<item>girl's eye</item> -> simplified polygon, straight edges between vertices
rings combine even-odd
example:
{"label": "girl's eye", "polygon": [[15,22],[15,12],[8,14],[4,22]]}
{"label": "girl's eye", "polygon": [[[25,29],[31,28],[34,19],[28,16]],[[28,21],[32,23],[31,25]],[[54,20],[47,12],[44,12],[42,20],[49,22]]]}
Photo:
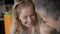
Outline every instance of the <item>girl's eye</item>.
{"label": "girl's eye", "polygon": [[35,16],[33,13],[31,16]]}
{"label": "girl's eye", "polygon": [[24,16],[23,19],[27,19],[27,16]]}

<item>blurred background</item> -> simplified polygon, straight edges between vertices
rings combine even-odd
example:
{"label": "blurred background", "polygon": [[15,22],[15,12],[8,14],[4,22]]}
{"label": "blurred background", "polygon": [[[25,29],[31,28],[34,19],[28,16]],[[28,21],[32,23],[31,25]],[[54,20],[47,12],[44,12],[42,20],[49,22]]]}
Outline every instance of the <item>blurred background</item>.
{"label": "blurred background", "polygon": [[0,34],[9,34],[9,28],[11,20],[11,13],[12,11],[11,10],[14,3],[14,0],[0,0]]}

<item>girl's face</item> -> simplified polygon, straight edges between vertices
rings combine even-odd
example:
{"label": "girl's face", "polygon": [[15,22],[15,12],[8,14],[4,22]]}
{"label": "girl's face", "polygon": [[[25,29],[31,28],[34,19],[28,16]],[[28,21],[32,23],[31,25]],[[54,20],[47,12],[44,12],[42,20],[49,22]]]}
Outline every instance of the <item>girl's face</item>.
{"label": "girl's face", "polygon": [[33,7],[24,7],[20,10],[18,11],[21,11],[19,15],[19,20],[21,20],[21,23],[26,27],[30,27],[35,23],[36,19],[34,11],[32,8]]}

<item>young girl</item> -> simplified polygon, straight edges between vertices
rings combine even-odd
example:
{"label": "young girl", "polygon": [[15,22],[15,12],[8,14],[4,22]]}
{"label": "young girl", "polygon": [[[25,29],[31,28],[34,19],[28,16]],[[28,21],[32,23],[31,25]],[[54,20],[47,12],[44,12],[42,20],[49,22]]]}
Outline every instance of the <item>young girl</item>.
{"label": "young girl", "polygon": [[14,20],[13,18],[14,23],[13,21],[11,29],[11,34],[39,34],[39,21],[38,16],[35,11],[34,4],[30,1],[26,0],[28,1],[24,0],[26,1],[17,2],[13,7],[13,14]]}

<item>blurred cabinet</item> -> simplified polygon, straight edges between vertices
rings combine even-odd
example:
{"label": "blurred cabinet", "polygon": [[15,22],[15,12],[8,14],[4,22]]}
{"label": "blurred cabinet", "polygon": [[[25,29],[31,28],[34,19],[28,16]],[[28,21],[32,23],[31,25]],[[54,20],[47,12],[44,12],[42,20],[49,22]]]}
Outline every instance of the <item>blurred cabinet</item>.
{"label": "blurred cabinet", "polygon": [[5,34],[4,23],[4,21],[2,20],[0,20],[0,34]]}

